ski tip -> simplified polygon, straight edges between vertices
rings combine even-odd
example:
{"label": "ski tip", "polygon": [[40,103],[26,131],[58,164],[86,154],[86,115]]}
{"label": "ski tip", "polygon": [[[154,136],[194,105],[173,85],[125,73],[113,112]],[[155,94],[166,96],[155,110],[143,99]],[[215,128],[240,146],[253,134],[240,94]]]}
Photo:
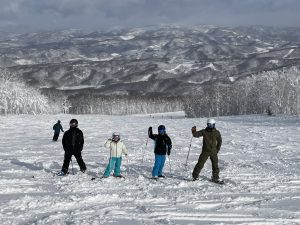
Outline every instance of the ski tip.
{"label": "ski tip", "polygon": [[126,178],[122,175],[117,176],[113,175],[114,178],[124,179]]}
{"label": "ski tip", "polygon": [[226,183],[222,180],[217,181],[211,180],[209,181],[211,182],[222,185]]}

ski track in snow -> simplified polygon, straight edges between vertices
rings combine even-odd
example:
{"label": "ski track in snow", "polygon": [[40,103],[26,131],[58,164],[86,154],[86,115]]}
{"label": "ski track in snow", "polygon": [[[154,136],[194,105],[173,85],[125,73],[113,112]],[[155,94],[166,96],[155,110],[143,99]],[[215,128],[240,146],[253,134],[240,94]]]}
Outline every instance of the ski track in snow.
{"label": "ski track in snow", "polygon": [[[257,115],[224,117],[217,118],[217,128],[222,132],[223,144],[219,155],[220,175],[225,181],[225,185],[220,185],[209,182],[208,179],[211,175],[211,164],[208,160],[200,175],[200,181],[190,182],[191,173],[201,151],[202,139],[193,139],[187,170],[184,166],[191,137],[190,129],[194,124],[199,128],[205,127],[206,119],[187,119],[177,114],[171,117],[161,115],[151,119],[149,115],[141,116],[66,115],[47,115],[35,116],[25,115],[0,117],[0,127],[3,132],[0,138],[1,147],[0,170],[0,200],[0,224],[132,224],[189,224],[300,224],[300,158],[299,154],[300,144],[300,119],[296,117],[287,117],[283,116],[271,117]],[[60,119],[65,130],[67,130],[68,121],[75,116],[79,121],[79,127],[84,132],[85,142],[83,156],[88,168],[86,175],[80,172],[76,161],[73,156],[74,176],[70,165],[70,174],[64,177],[53,176],[53,173],[60,171],[63,160],[63,152],[61,144],[62,132],[57,143],[51,141],[53,124]],[[159,124],[164,124],[173,142],[173,148],[171,156],[171,175],[167,159],[164,170],[167,178],[156,181],[150,179],[154,156],[153,151],[153,141],[149,140],[147,147],[146,143],[148,126],[152,126],[155,132]],[[123,157],[122,172],[126,179],[113,178],[90,180],[95,176],[101,176],[108,162],[109,153],[102,145],[114,130],[121,132],[121,136],[129,151],[128,161]]]}

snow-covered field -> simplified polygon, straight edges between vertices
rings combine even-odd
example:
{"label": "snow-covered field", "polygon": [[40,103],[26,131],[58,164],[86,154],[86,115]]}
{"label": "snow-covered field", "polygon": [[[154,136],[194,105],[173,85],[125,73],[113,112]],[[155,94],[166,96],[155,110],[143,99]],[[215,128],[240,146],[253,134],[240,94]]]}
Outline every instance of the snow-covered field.
{"label": "snow-covered field", "polygon": [[[219,155],[220,175],[225,181],[225,185],[214,184],[207,180],[211,175],[211,164],[208,160],[201,174],[201,179],[196,182],[187,181],[201,151],[202,139],[193,139],[187,171],[184,166],[191,137],[190,128],[195,125],[200,128],[205,127],[206,119],[186,119],[180,114],[170,115],[163,114],[152,116],[132,116],[72,115],[10,116],[0,116],[0,127],[1,131],[0,142],[0,224],[6,225],[13,224],[125,224],[129,225],[144,224],[291,224],[300,224],[300,119],[296,117],[239,116],[217,118],[217,128],[222,132],[223,144]],[[73,159],[75,175],[71,174],[64,177],[54,177],[52,172],[60,171],[63,159],[63,152],[61,144],[61,135],[57,143],[52,142],[52,126],[59,118],[66,130],[69,120],[73,117],[77,118],[85,137],[83,156],[88,168],[86,175],[80,172],[77,163]],[[152,140],[146,145],[148,127],[153,126],[155,131],[160,124],[164,124],[173,142],[173,150],[171,156],[171,174],[169,161],[166,161],[165,172],[167,178],[156,181],[150,179],[154,156]],[[91,180],[93,176],[101,176],[108,161],[109,155],[103,144],[113,131],[119,131],[129,151],[128,161],[123,157],[122,172],[126,179],[111,178]]]}

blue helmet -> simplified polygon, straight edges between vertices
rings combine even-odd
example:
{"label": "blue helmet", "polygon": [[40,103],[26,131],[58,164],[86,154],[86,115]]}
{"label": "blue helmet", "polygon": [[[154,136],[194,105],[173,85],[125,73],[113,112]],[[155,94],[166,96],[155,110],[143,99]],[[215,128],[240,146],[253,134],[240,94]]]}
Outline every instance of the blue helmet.
{"label": "blue helmet", "polygon": [[166,133],[166,129],[164,125],[160,125],[158,128],[158,132],[161,136],[162,135]]}

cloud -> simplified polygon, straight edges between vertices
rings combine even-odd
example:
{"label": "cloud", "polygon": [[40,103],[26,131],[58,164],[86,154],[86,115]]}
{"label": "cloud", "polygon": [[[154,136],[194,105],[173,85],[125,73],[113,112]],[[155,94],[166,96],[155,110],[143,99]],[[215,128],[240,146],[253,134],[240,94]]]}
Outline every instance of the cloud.
{"label": "cloud", "polygon": [[300,0],[83,0],[0,0],[0,24],[15,24],[19,27],[25,27],[32,30],[39,29],[55,29],[70,28],[93,29],[105,29],[115,27],[126,27],[143,26],[157,24],[183,24],[187,25],[204,24],[231,25],[255,25],[259,24],[263,25],[282,26],[299,26],[300,16]]}

